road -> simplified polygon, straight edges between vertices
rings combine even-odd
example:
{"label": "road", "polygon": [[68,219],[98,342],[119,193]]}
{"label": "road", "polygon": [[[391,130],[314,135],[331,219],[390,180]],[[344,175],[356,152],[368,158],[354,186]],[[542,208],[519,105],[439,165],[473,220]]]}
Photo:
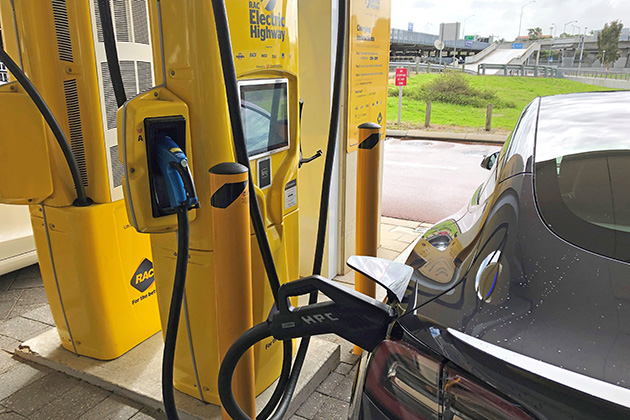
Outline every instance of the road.
{"label": "road", "polygon": [[479,166],[483,157],[500,149],[498,145],[467,144],[431,141],[387,139],[384,144],[384,161],[382,215],[402,219],[434,223],[456,212],[466,204],[478,186],[486,180],[489,172]]}

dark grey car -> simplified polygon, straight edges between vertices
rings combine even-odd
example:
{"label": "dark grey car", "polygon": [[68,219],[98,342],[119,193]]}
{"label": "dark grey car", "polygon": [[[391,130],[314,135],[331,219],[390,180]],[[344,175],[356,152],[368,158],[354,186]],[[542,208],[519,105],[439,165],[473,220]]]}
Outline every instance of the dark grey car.
{"label": "dark grey car", "polygon": [[351,418],[375,419],[630,419],[630,192],[630,91],[562,95],[535,99],[522,114],[514,132],[495,160],[483,160],[491,170],[488,181],[475,192],[467,208],[429,230],[415,247],[407,262],[415,270],[401,308],[406,312],[392,327],[390,339],[361,360],[351,407]]}

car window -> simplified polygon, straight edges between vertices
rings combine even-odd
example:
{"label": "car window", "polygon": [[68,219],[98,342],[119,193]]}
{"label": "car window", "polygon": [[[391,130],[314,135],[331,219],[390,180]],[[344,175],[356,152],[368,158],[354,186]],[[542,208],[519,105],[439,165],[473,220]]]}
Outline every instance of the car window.
{"label": "car window", "polygon": [[541,216],[551,230],[571,243],[596,253],[624,261],[630,261],[630,138],[624,125],[630,117],[629,108],[613,110],[604,104],[598,107],[596,103],[588,107],[588,112],[578,113],[579,109],[568,103],[561,107],[554,102],[554,110],[547,110],[552,116],[545,116],[545,109],[541,108],[535,160],[535,187],[537,201]]}
{"label": "car window", "polygon": [[539,98],[535,98],[524,110],[515,129],[506,143],[507,147],[502,157],[500,172],[500,179],[501,181],[514,175],[531,170],[528,166],[527,161],[533,153],[536,129],[536,121],[538,113]]}

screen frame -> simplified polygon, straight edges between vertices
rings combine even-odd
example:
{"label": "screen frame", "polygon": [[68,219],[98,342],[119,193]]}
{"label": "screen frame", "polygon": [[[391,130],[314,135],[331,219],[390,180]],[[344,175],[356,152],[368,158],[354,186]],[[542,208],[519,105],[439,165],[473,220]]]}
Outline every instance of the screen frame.
{"label": "screen frame", "polygon": [[[284,84],[286,87],[287,94],[286,99],[287,131],[287,141],[285,146],[262,152],[248,157],[250,161],[254,160],[290,149],[291,143],[290,105],[291,105],[290,101],[289,80],[286,78],[266,78],[264,79],[250,79],[238,81],[239,97],[239,111],[242,106],[242,87]],[[242,125],[245,132],[245,124]],[[248,134],[244,133],[246,137]],[[247,142],[247,137],[245,139]]]}

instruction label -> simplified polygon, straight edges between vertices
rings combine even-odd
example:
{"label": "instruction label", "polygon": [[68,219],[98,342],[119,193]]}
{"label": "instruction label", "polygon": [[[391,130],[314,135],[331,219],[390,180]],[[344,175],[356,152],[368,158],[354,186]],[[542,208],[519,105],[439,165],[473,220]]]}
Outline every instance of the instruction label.
{"label": "instruction label", "polygon": [[[348,100],[348,125],[346,150],[349,154],[358,148],[358,125],[367,122],[372,122],[385,126],[386,119],[389,65],[391,0],[350,0],[350,31],[348,75],[349,79],[347,96]],[[383,136],[386,130],[382,130]]]}
{"label": "instruction label", "polygon": [[284,195],[285,193],[285,211],[297,205],[298,204],[297,197],[297,180],[290,180],[285,186]]}

